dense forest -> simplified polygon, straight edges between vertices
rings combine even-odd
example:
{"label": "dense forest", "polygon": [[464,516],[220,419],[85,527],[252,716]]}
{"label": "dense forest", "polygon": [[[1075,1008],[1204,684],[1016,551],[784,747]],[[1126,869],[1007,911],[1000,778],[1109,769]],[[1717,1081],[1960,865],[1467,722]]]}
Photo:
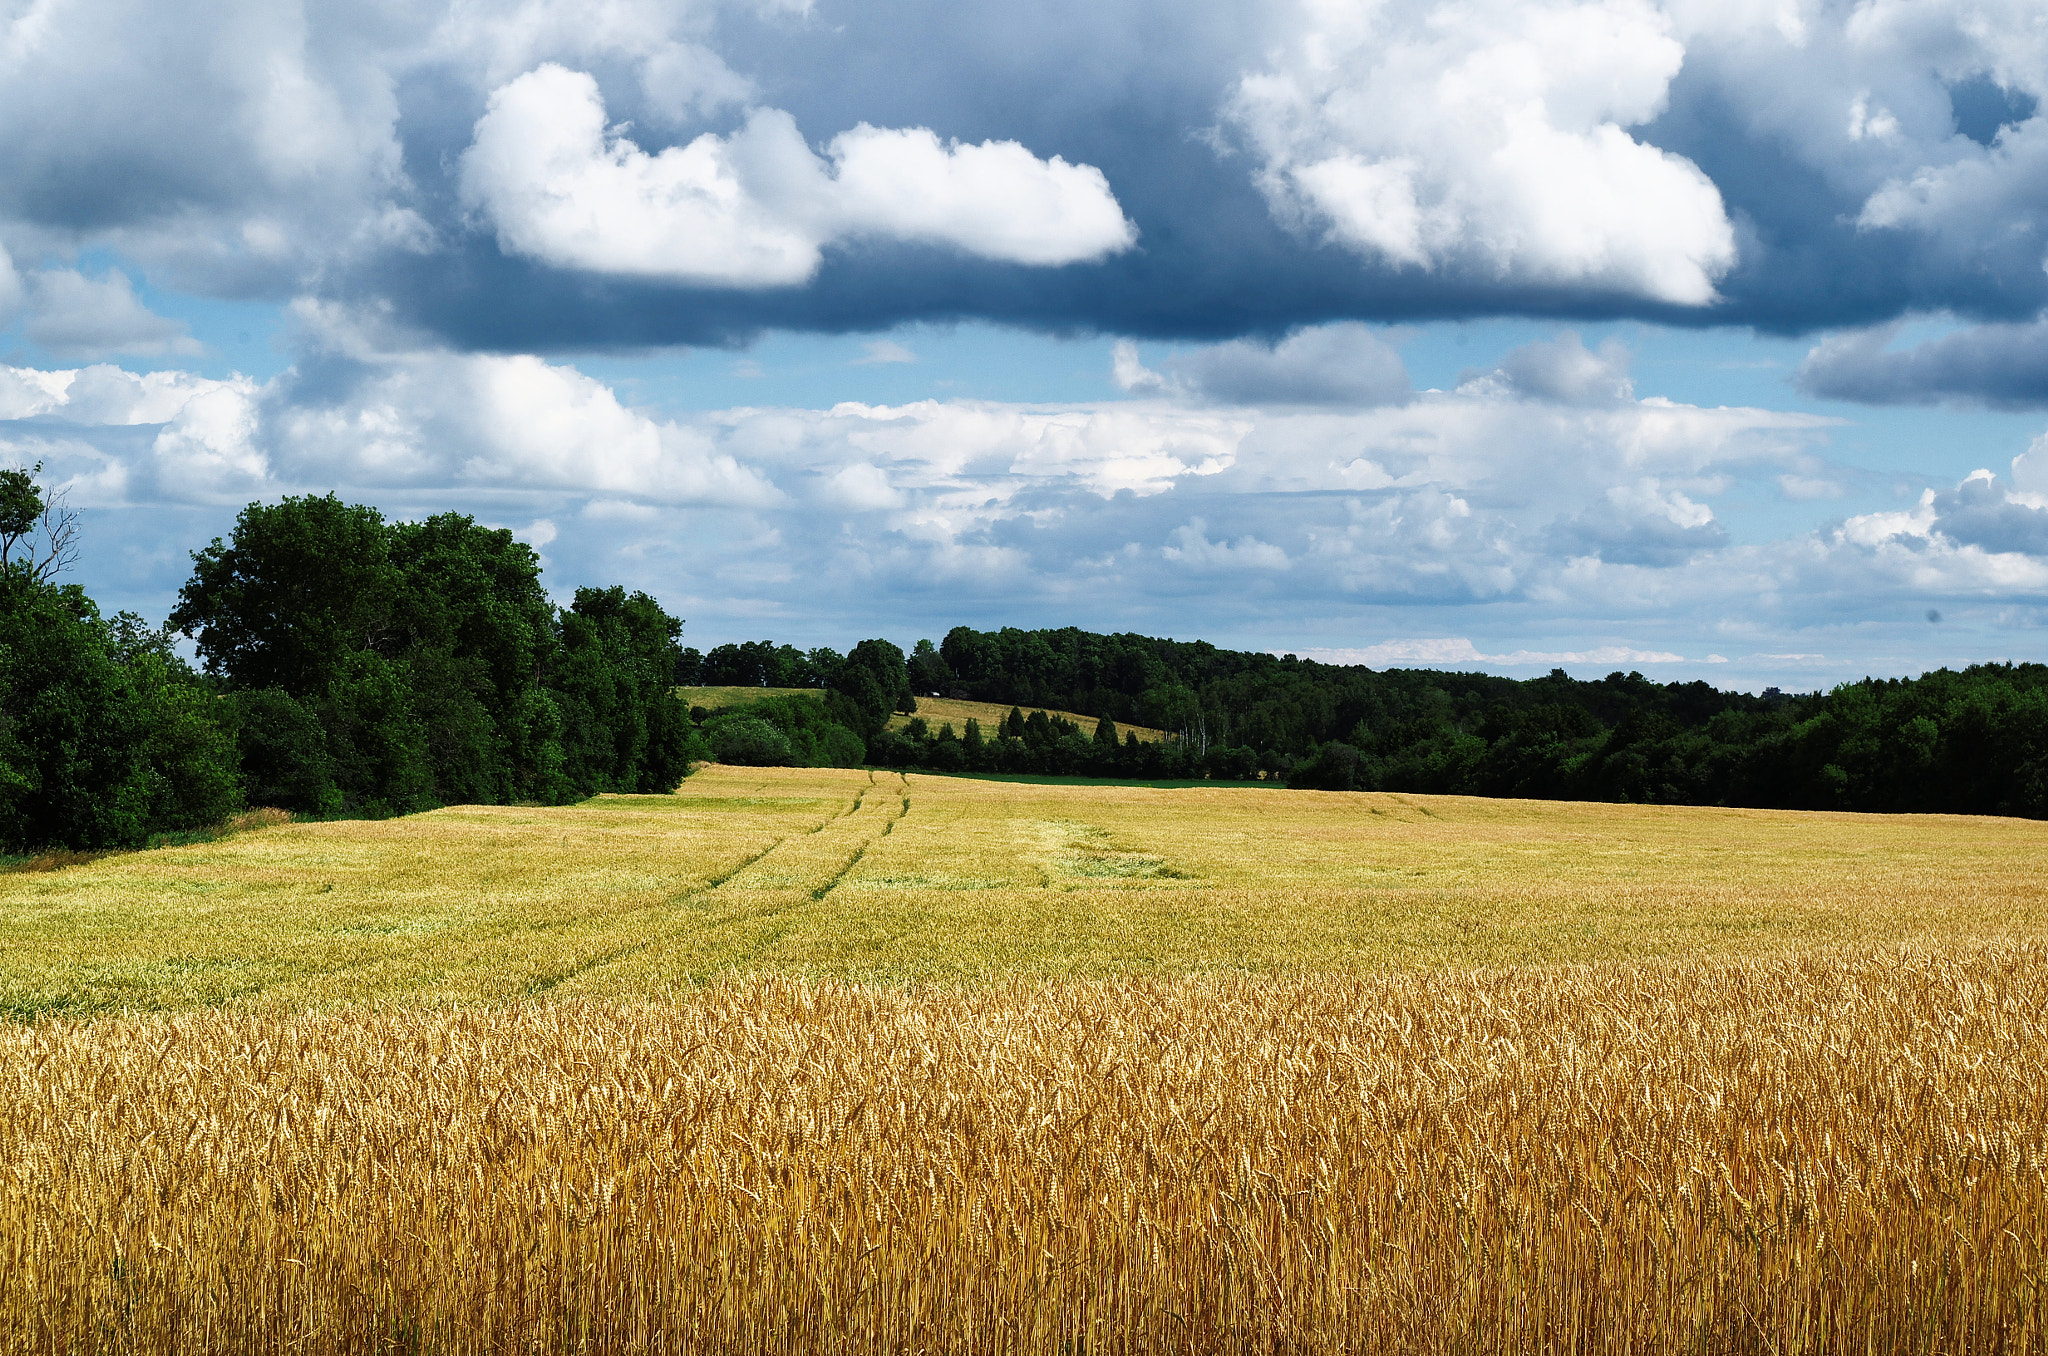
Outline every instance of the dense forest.
{"label": "dense forest", "polygon": [[[1866,680],[1810,695],[1725,693],[1702,682],[1658,684],[1635,672],[1579,682],[1559,670],[1529,681],[1470,673],[1367,669],[1132,635],[1100,635],[1073,629],[984,632],[959,626],[936,647],[922,641],[904,663],[908,690],[1013,705],[1002,729],[879,731],[868,736],[869,758],[881,765],[1156,778],[1266,776],[1298,787],[1785,808],[1982,813],[2048,817],[2048,665],[1987,665],[1899,680]],[[683,654],[679,676],[685,683],[831,687],[834,656],[761,642]],[[711,717],[707,730],[725,721],[781,722],[794,703],[787,699]],[[1168,729],[1171,742],[1148,744],[1116,736],[1116,722]],[[1092,732],[1034,711],[1035,706],[1097,717]]]}
{"label": "dense forest", "polygon": [[[126,612],[106,619],[79,587],[58,580],[80,550],[79,522],[22,470],[0,471],[0,850],[101,849],[202,832],[251,805],[317,816],[386,816],[452,803],[567,803],[601,791],[668,792],[700,761],[1178,779],[1281,780],[1294,787],[1765,807],[2048,815],[2048,666],[2000,665],[1843,685],[1828,693],[1752,695],[1616,672],[1596,681],[1353,667],[1133,635],[958,628],[907,653],[884,639],[863,640],[847,653],[762,642],[683,649],[680,623],[643,592],[578,587],[566,609],[549,600],[531,547],[460,514],[401,524],[330,495],[248,505],[229,535],[192,554],[193,570],[164,626]],[[893,713],[915,713],[919,694],[1009,705],[993,728],[889,724]],[[714,709],[685,709],[677,686],[742,686],[792,690]],[[1166,729],[1165,741],[1140,742],[1118,724]],[[1086,713],[1086,726],[1048,712]]]}

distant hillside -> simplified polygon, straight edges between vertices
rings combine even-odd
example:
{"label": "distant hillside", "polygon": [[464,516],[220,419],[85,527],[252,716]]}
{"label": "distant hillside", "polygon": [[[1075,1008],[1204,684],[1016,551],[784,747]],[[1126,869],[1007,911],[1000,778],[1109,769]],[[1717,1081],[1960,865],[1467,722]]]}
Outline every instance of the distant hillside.
{"label": "distant hillside", "polygon": [[[907,717],[879,718],[862,732],[872,764],[1135,777],[1283,777],[1295,786],[1624,802],[2048,816],[2048,666],[2000,664],[1894,680],[1869,679],[1810,694],[1726,692],[1702,682],[1658,683],[1634,671],[1581,681],[1560,670],[1524,681],[1490,674],[1336,665],[1187,641],[1062,629],[982,632],[962,626],[906,655],[885,642],[865,642],[868,664],[894,693],[919,692],[922,738]],[[704,676],[788,674],[811,691],[843,685],[850,657],[762,642],[685,655]],[[1004,739],[997,726],[1012,706],[1050,718]],[[961,737],[969,713],[980,722],[981,746],[935,738],[945,722]],[[1107,714],[1120,731],[1115,748],[1092,740],[1096,721]],[[744,700],[731,689],[697,689],[706,707]]]}
{"label": "distant hillside", "polygon": [[[915,714],[897,713],[889,719],[888,728],[899,732],[909,728],[911,721],[922,718],[933,732],[949,722],[957,734],[963,734],[967,720],[974,719],[991,737],[1012,711],[1012,705],[939,697],[917,697]],[[718,687],[680,687],[677,692],[687,704],[716,711],[776,697],[808,697],[822,700],[825,691],[816,688]],[[1032,710],[1045,710],[1049,717],[1065,719],[1092,732],[1098,718],[1075,712],[1029,706],[1022,708],[1027,716]],[[1118,731],[1134,733],[1140,741],[1149,743],[1169,738],[1167,732],[1154,728],[1118,723]]]}

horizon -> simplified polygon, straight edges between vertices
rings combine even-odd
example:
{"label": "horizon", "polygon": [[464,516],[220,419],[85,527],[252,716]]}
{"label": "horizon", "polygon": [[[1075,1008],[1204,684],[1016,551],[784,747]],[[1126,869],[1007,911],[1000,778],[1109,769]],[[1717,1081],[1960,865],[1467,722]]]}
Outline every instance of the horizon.
{"label": "horizon", "polygon": [[1059,4],[1019,13],[833,0],[553,1],[166,12],[125,0],[85,0],[17,21],[0,51],[0,126],[15,154],[0,182],[0,465],[40,463],[86,517],[78,581],[103,607],[163,618],[199,549],[248,502],[329,490],[402,518],[459,510],[534,544],[558,600],[583,584],[642,588],[687,621],[684,643],[850,644],[868,634],[938,639],[953,625],[1191,636],[1224,648],[1535,677],[1551,669],[1792,692],[2048,655],[2048,36],[2027,4],[1701,6],[1694,0],[1407,0],[1386,6]]}

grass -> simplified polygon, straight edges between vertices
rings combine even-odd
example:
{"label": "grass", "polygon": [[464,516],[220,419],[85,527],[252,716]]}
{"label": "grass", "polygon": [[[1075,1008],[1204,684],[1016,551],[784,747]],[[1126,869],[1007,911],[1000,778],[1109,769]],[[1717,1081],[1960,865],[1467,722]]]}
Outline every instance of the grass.
{"label": "grass", "polygon": [[1226,787],[1051,785],[836,770],[708,768],[671,797],[607,797],[564,809],[463,807],[382,823],[299,823],[1,880],[0,1062],[0,1351],[1175,1352],[2048,1352],[2048,825],[2011,820],[1584,805]]}
{"label": "grass", "polygon": [[[1006,705],[936,697],[918,696],[916,715],[902,714],[891,716],[890,729],[904,730],[912,718],[922,717],[933,732],[949,722],[957,734],[964,734],[967,719],[979,720],[985,738],[995,738],[1012,707]],[[776,696],[820,697],[820,689],[789,689],[726,686],[722,687],[685,687],[678,690],[686,704],[714,709],[742,705]],[[1027,705],[1021,708],[1027,716],[1034,710],[1046,709],[1049,716],[1064,717],[1092,736],[1097,725],[1097,717]],[[1127,730],[1146,743],[1168,738],[1167,732],[1146,727],[1118,725],[1119,737]]]}

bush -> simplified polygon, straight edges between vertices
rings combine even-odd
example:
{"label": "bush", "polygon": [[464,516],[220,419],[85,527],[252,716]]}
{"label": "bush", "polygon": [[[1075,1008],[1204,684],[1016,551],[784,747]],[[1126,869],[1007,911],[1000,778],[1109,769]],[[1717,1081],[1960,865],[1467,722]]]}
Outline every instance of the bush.
{"label": "bush", "polygon": [[719,722],[707,732],[707,739],[715,760],[722,763],[749,766],[792,766],[797,764],[787,737],[772,725],[753,716],[738,716]]}

